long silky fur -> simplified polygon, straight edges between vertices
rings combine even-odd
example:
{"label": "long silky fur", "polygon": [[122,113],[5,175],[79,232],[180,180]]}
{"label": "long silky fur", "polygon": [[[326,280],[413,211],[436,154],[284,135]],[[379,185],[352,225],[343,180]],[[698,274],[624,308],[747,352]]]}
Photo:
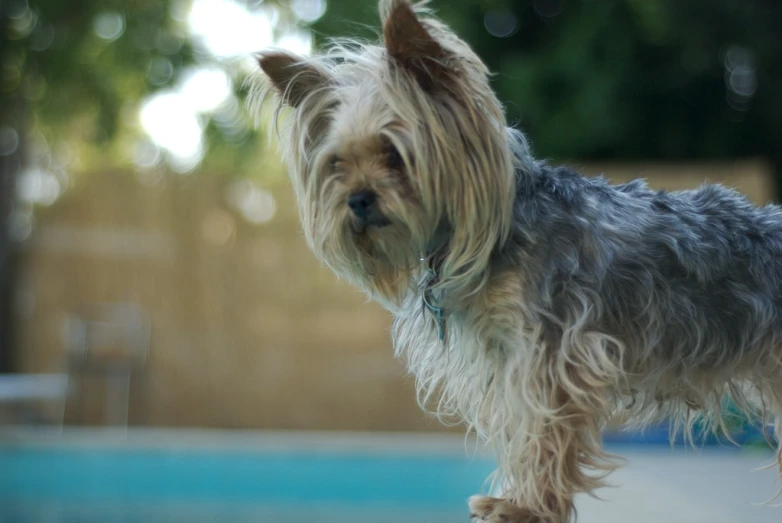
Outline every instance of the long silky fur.
{"label": "long silky fur", "polygon": [[[678,192],[651,191],[642,180],[618,186],[534,159],[522,133],[507,126],[500,104],[488,85],[488,71],[469,48],[419,6],[422,25],[459,63],[437,63],[443,89],[438,95],[424,91],[404,69],[394,66],[383,46],[349,41],[335,44],[324,55],[299,59],[300,73],[324,80],[305,94],[279,130],[306,238],[314,253],[338,274],[356,284],[394,313],[393,345],[417,379],[421,405],[448,419],[464,422],[494,450],[505,498],[545,521],[560,521],[573,515],[573,494],[597,489],[620,461],[602,450],[601,429],[613,422],[640,429],[661,418],[673,419],[675,432],[694,442],[696,424],[728,433],[723,408],[726,397],[764,425],[773,421],[777,438],[782,430],[782,210],[773,204],[758,208],[733,190],[715,184]],[[334,176],[327,159],[336,146],[380,135],[398,148],[410,177],[404,184],[380,169],[374,178]],[[345,198],[360,183],[371,183],[394,226],[366,239],[353,231]],[[429,266],[419,262],[446,223],[446,243],[436,244],[438,277],[430,288],[446,312],[444,341],[438,338],[436,321],[422,305],[420,282]],[[253,92],[253,111],[272,95],[280,112],[295,78],[286,86],[262,81]],[[404,0],[382,0],[380,11],[385,24],[390,15]]]}

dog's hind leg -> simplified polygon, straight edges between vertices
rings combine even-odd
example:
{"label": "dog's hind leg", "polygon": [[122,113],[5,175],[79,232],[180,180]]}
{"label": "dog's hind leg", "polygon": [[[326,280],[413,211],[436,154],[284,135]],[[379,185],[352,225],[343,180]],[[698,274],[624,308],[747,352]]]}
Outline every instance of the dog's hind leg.
{"label": "dog's hind leg", "polygon": [[[777,383],[769,387],[765,387],[767,391],[765,395],[764,401],[768,403],[768,407],[770,420],[773,424],[774,435],[776,442],[776,460],[780,478],[782,475],[782,379],[777,379]],[[782,489],[778,494],[782,494]]]}
{"label": "dog's hind leg", "polygon": [[[776,441],[776,458],[780,476],[782,478],[782,403],[778,397],[775,402],[774,415],[774,434]],[[781,389],[779,393],[782,393]]]}
{"label": "dog's hind leg", "polygon": [[[761,428],[769,444],[776,446],[775,460],[759,470],[777,469],[779,478],[782,478],[782,378],[776,374],[758,381],[754,381],[755,394],[748,397],[760,412],[762,424]],[[768,502],[772,502],[782,496],[782,488],[780,488]],[[768,428],[772,428],[774,441],[773,442]]]}

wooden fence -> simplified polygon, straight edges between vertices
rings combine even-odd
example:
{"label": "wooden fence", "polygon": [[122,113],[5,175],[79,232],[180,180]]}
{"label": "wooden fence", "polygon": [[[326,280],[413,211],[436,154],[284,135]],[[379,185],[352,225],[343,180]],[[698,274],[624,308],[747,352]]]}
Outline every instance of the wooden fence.
{"label": "wooden fence", "polygon": [[[442,430],[439,424],[424,414],[416,404],[412,379],[393,357],[389,340],[390,315],[318,264],[302,240],[290,188],[283,182],[267,188],[204,173],[159,178],[155,183],[141,183],[134,173],[109,172],[83,176],[78,186],[38,214],[33,234],[22,246],[16,290],[17,369],[26,372],[54,372],[63,370],[67,316],[85,305],[99,303],[131,303],[141,308],[152,322],[149,350],[145,365],[131,380],[130,423],[135,425],[360,430]],[[605,172],[614,182],[644,175],[652,186],[672,189],[696,186],[705,179],[732,184],[760,203],[774,198],[769,171],[764,162],[752,160],[714,165],[580,165],[586,173]],[[65,414],[70,423],[102,424],[107,390],[103,379],[85,380]],[[249,220],[229,201],[243,198]]]}

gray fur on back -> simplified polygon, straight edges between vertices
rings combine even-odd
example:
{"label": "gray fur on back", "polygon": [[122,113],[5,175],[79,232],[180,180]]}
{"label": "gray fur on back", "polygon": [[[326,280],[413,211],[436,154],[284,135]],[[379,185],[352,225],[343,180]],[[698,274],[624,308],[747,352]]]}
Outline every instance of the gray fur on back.
{"label": "gray fur on back", "polygon": [[647,363],[657,369],[684,372],[736,366],[753,353],[778,344],[782,326],[779,313],[782,296],[782,210],[775,204],[757,208],[736,191],[712,183],[693,190],[671,192],[651,190],[641,179],[620,185],[611,185],[603,178],[587,178],[566,167],[556,167],[527,158],[526,144],[519,144],[520,163],[512,238],[494,261],[516,265],[524,270],[529,293],[524,299],[535,301],[535,309],[551,312],[548,322],[568,324],[572,302],[587,299],[592,310],[590,315],[593,327],[621,340],[628,347],[626,370],[642,372]]}

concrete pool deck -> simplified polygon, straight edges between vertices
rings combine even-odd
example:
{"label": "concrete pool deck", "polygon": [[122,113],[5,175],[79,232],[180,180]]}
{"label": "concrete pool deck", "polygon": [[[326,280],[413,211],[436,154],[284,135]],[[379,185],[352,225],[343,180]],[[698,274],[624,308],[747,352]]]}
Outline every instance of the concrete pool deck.
{"label": "concrete pool deck", "polygon": [[774,496],[782,484],[778,482],[776,470],[752,471],[771,462],[774,456],[769,452],[755,453],[730,449],[711,448],[697,451],[659,447],[650,449],[627,446],[613,450],[628,460],[628,464],[608,478],[615,488],[603,489],[597,493],[606,501],[600,501],[582,495],[577,501],[579,523],[782,523],[782,506],[773,506],[782,502],[782,498],[765,505],[759,505]]}
{"label": "concrete pool deck", "polygon": [[[760,505],[775,495],[781,485],[774,470],[752,471],[773,461],[771,452],[728,447],[709,447],[697,450],[669,447],[665,445],[609,444],[608,449],[627,459],[629,463],[608,478],[615,487],[597,492],[604,502],[583,495],[577,498],[580,523],[782,523],[782,506]],[[92,449],[109,448],[148,448],[177,450],[188,449],[225,452],[265,452],[308,451],[419,455],[430,457],[440,455],[482,460],[476,455],[474,442],[459,435],[419,434],[350,434],[327,432],[286,432],[239,430],[226,431],[179,429],[69,429],[58,430],[0,427],[0,449],[47,447]],[[464,517],[425,518],[430,523],[468,522],[465,505]],[[459,500],[452,501],[454,513],[460,514]],[[325,517],[310,519],[309,523],[332,521]],[[419,522],[413,517],[404,520]],[[274,521],[289,521],[283,517]]]}

